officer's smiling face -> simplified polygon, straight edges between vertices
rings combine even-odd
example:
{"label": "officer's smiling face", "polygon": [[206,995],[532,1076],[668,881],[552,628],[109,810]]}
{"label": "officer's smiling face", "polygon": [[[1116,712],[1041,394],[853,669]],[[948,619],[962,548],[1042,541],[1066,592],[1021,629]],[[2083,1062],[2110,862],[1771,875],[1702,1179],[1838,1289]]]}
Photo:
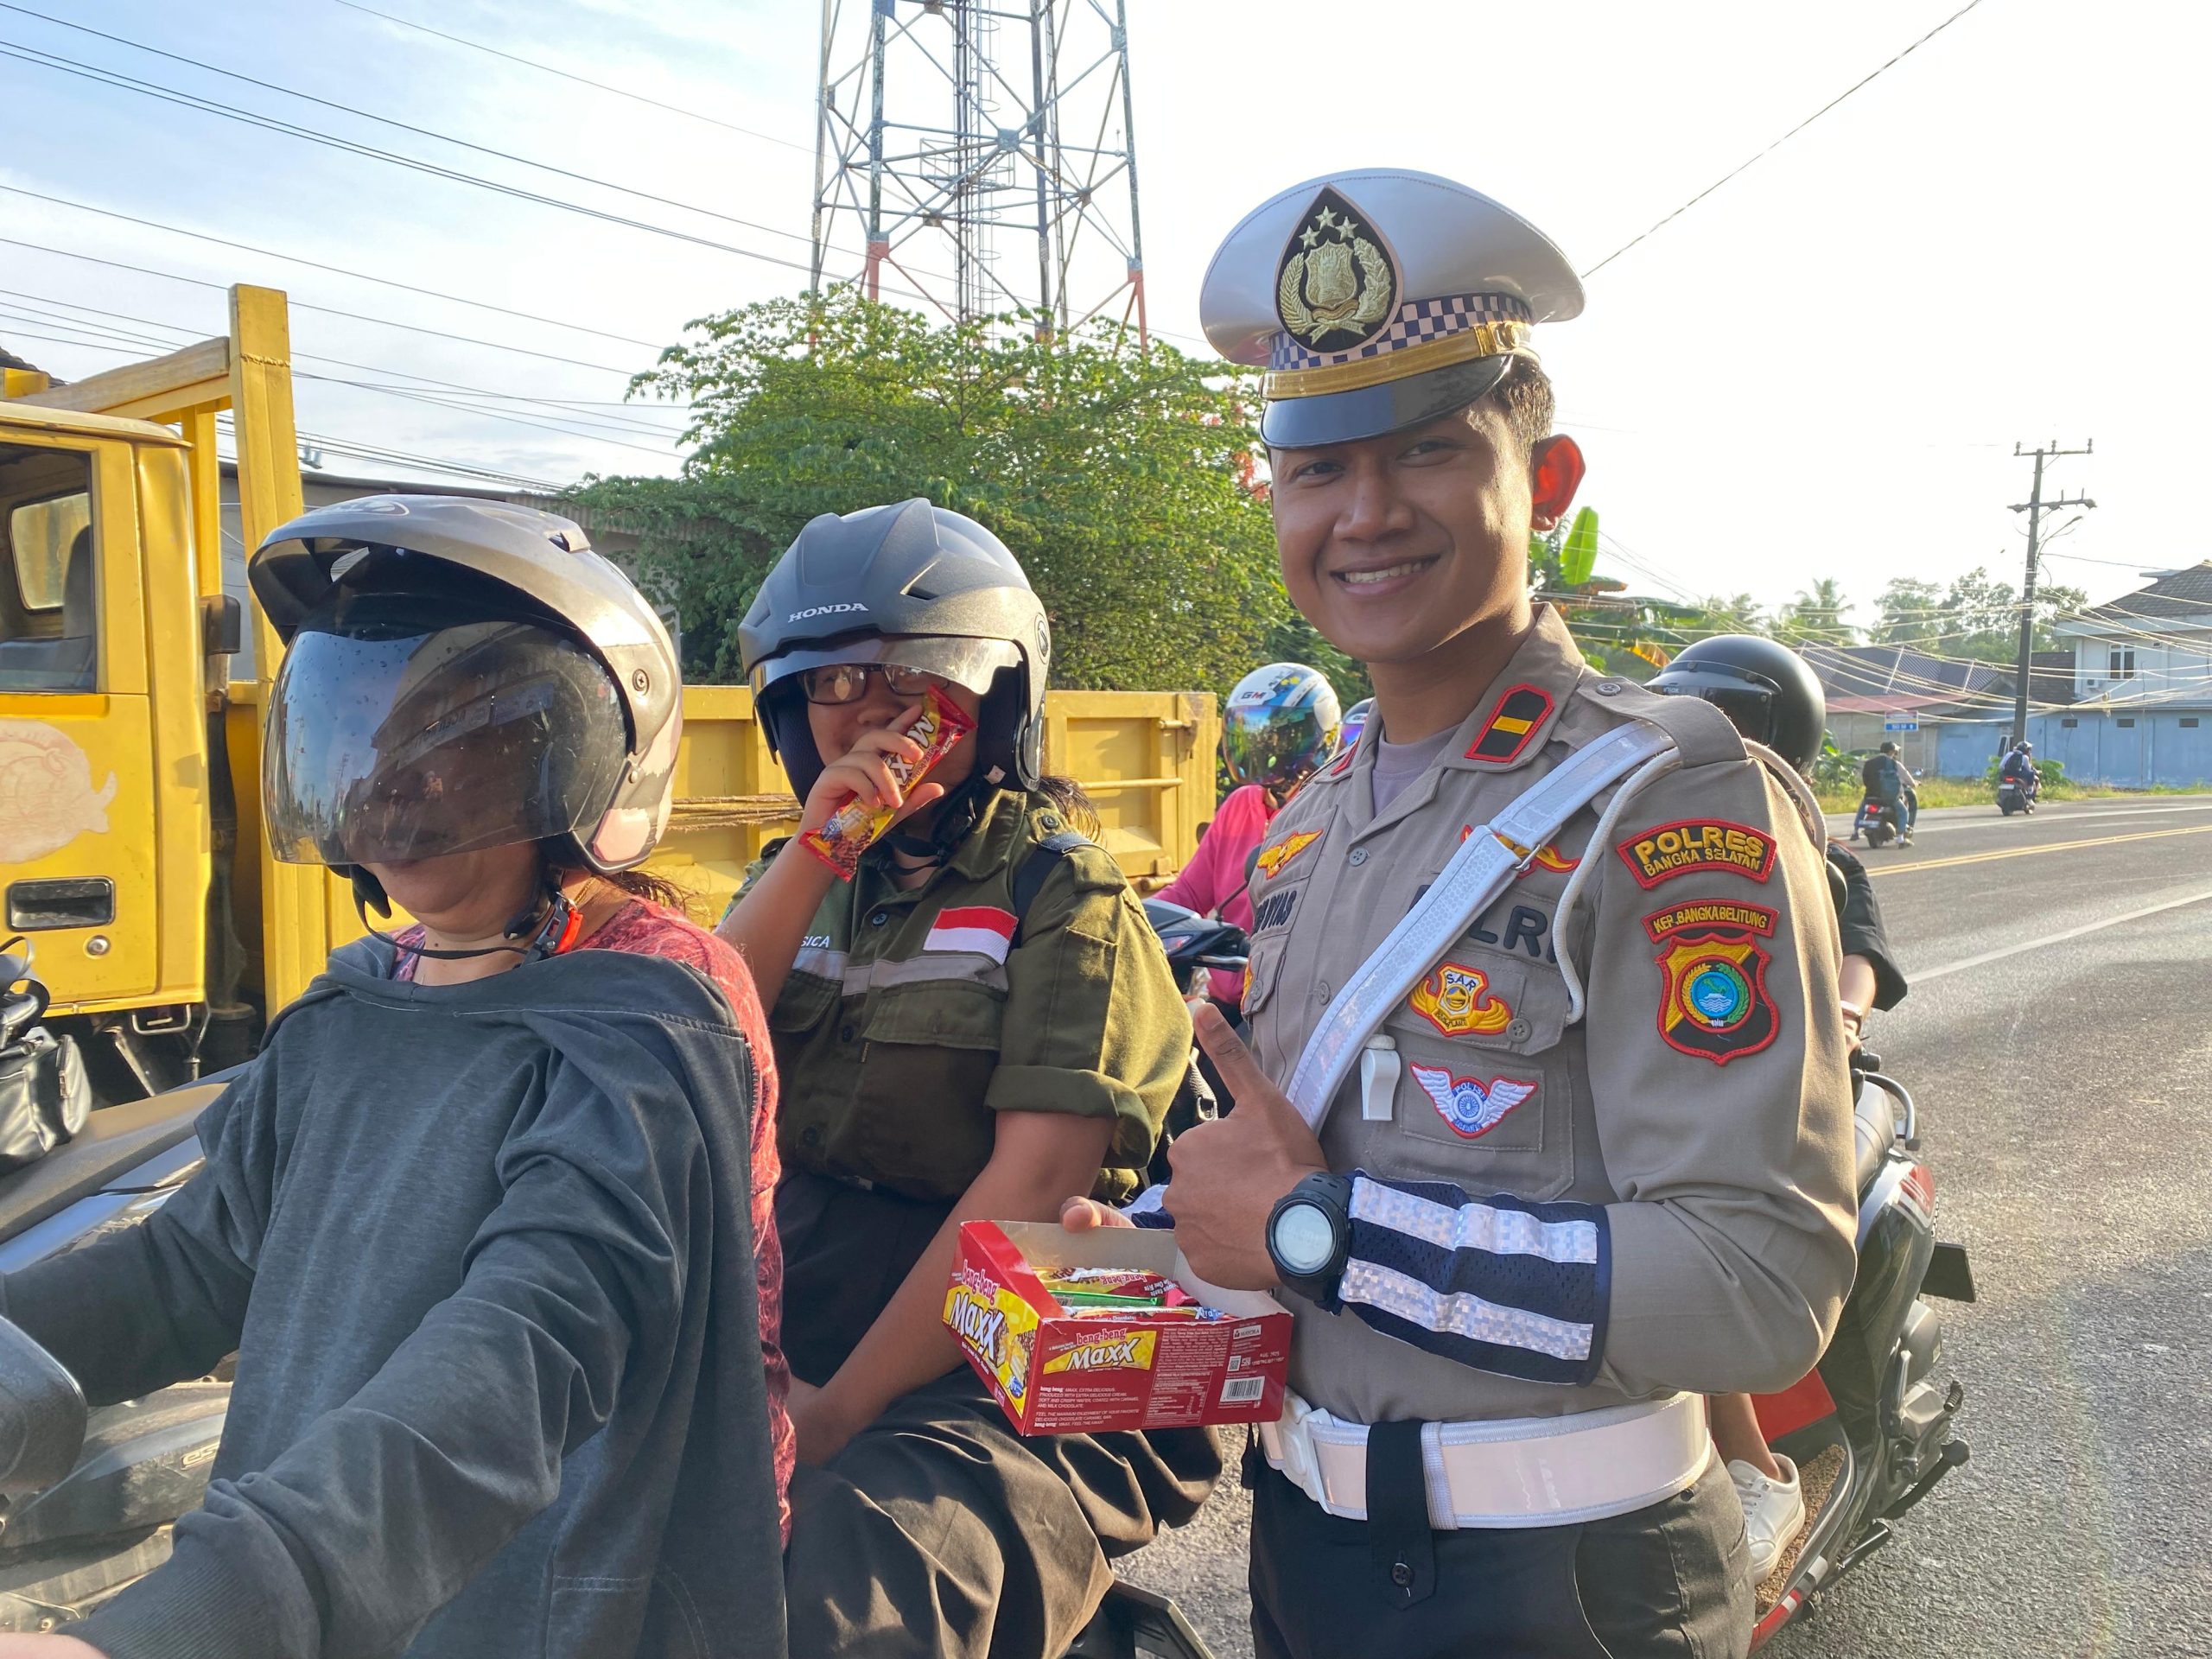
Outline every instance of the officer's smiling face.
{"label": "officer's smiling face", "polygon": [[1325,447],[1272,451],[1273,504],[1283,578],[1294,604],[1332,645],[1370,664],[1418,664],[1472,629],[1479,637],[1516,636],[1529,625],[1526,550],[1533,518],[1555,522],[1569,503],[1583,471],[1580,454],[1569,438],[1547,438],[1525,454],[1503,409],[1489,400],[1424,424],[1371,439]]}

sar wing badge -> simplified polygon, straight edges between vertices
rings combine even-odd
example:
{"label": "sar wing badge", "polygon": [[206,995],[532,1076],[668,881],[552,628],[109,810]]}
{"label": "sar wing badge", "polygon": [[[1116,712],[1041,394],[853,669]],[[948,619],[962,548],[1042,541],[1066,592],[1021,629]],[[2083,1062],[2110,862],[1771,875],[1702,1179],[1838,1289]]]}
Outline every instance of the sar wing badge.
{"label": "sar wing badge", "polygon": [[1467,1139],[1478,1138],[1497,1126],[1509,1113],[1536,1092],[1537,1084],[1500,1077],[1485,1085],[1476,1078],[1453,1077],[1447,1069],[1415,1065],[1409,1066],[1410,1073],[1456,1135]]}

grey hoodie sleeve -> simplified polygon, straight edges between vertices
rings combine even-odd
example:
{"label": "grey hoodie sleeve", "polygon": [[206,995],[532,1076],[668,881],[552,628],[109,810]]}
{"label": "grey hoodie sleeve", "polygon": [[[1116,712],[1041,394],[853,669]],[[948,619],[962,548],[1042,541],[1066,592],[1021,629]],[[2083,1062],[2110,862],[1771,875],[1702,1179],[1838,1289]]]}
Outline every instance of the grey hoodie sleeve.
{"label": "grey hoodie sleeve", "polygon": [[460,1289],[435,1307],[370,1382],[259,1472],[210,1484],[203,1510],[178,1522],[171,1561],[69,1631],[118,1659],[307,1659],[395,1653],[559,1491],[563,1457],[598,1432],[632,1381],[649,1394],[662,1385],[680,1316],[689,1210],[707,1191],[702,1139],[675,1081],[641,1054],[640,1073],[620,1101],[556,1058],[539,1107],[519,1120],[498,1159],[503,1198],[471,1243]]}
{"label": "grey hoodie sleeve", "polygon": [[235,1081],[203,1113],[197,1126],[207,1159],[201,1168],[146,1223],[0,1279],[0,1310],[50,1351],[73,1374],[94,1405],[137,1397],[176,1382],[205,1375],[237,1347],[265,1218],[271,1166],[266,1112],[269,1065],[261,1063]]}

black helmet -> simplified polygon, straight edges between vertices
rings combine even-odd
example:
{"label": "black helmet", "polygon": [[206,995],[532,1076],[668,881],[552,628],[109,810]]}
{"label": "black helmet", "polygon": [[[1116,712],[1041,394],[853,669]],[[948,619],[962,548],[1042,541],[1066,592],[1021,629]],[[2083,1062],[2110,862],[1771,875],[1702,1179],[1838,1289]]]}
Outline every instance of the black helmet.
{"label": "black helmet", "polygon": [[1894,741],[1885,739],[1879,747],[1879,751],[1882,754],[1893,756],[1898,752],[1897,746]]}
{"label": "black helmet", "polygon": [[272,531],[249,563],[251,585],[288,650],[276,677],[263,753],[264,823],[273,855],[283,862],[323,862],[363,883],[359,864],[426,858],[519,842],[551,842],[554,862],[607,874],[644,862],[667,824],[681,721],[680,676],[666,629],[629,579],[595,552],[577,524],[545,512],[468,498],[394,494],[350,499],[313,511]]}
{"label": "black helmet", "polygon": [[740,627],[742,660],[772,745],[802,800],[822,770],[796,677],[805,669],[842,663],[896,662],[938,674],[982,696],[976,777],[1010,779],[1030,789],[1043,773],[1043,705],[1050,664],[1050,628],[1044,610],[1015,557],[995,535],[971,519],[918,498],[843,515],[823,514],[810,521],[770,571]]}
{"label": "black helmet", "polygon": [[1747,739],[1767,746],[1801,772],[1809,768],[1820,752],[1825,729],[1826,700],[1818,679],[1796,652],[1774,640],[1746,634],[1714,636],[1688,646],[1649,683],[1662,694],[1697,696],[1715,705]]}

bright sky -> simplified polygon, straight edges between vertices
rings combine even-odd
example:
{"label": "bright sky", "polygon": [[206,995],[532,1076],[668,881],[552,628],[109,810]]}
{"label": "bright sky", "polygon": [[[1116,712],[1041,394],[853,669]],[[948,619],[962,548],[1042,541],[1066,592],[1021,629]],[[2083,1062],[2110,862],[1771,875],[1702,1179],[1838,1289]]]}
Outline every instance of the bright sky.
{"label": "bright sky", "polygon": [[[1943,580],[1981,564],[2017,582],[2030,469],[2014,442],[2096,442],[2052,477],[2101,505],[2054,548],[2046,576],[2106,597],[2212,551],[2195,502],[2160,485],[2203,470],[2212,331],[2202,282],[2209,11],[2142,1],[1986,0],[1903,62],[1592,280],[1585,317],[1540,337],[1610,540],[1600,569],[1687,594],[1749,590],[1770,603],[1834,575],[1862,608],[1893,575]],[[547,480],[671,467],[669,410],[620,404],[625,379],[691,317],[798,288],[801,271],[508,200],[0,55],[0,184],[322,261],[327,272],[0,192],[0,342],[71,378],[221,327],[220,291],[16,246],[23,241],[219,283],[264,281],[304,301],[575,359],[561,363],[296,310],[294,339],[303,431]],[[1587,268],[1951,15],[1963,0],[1878,0],[1822,8],[1736,0],[1560,0],[1537,10],[1428,0],[1128,0],[1151,320],[1189,343],[1203,268],[1234,219],[1276,188],[1336,167],[1400,162],[1460,178],[1524,213]],[[0,10],[0,50],[33,49],[804,264],[811,180],[817,8],[792,0],[377,0],[378,8],[703,112],[766,139],[626,101],[321,0],[27,0],[33,10],[324,99],[729,216],[639,202]],[[524,404],[514,419],[594,428],[591,439],[335,384],[348,378],[460,397],[398,376],[428,377],[486,392],[575,400],[566,415]],[[369,273],[604,331],[582,334],[372,284]],[[394,472],[333,451],[331,471]]]}

